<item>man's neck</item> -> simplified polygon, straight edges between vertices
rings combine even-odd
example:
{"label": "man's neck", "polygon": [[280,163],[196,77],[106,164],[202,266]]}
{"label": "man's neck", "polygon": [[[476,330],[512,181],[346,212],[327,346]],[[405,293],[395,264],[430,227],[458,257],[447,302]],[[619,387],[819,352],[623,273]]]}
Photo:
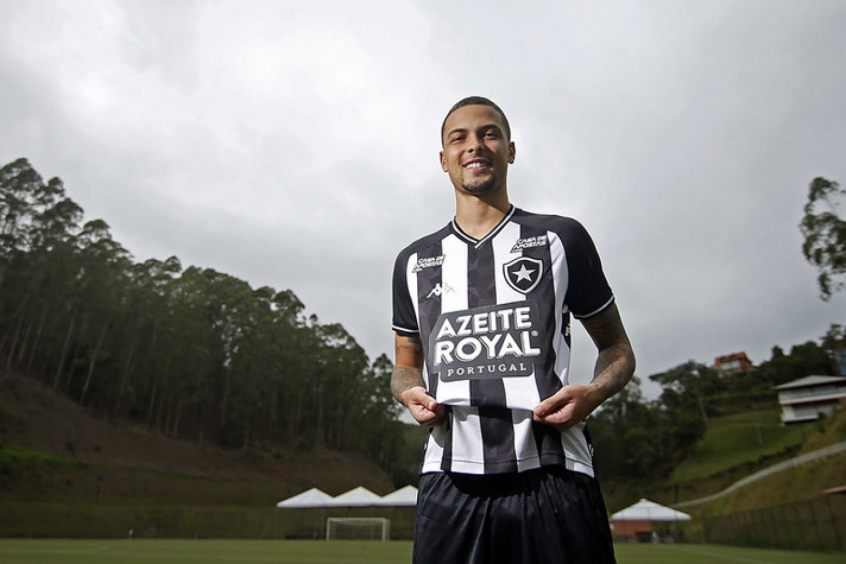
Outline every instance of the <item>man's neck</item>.
{"label": "man's neck", "polygon": [[455,220],[459,227],[468,235],[476,239],[482,239],[498,225],[511,208],[507,195],[503,190],[500,197],[487,198],[471,196],[464,194],[457,195],[457,203]]}

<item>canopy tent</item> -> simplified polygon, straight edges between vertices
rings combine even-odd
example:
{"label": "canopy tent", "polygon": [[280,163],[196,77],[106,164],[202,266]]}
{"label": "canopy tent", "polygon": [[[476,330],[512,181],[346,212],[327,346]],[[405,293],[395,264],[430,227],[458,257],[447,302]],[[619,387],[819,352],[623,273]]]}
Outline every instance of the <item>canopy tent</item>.
{"label": "canopy tent", "polygon": [[277,508],[311,508],[326,507],[333,498],[318,488],[313,488],[277,503]]}
{"label": "canopy tent", "polygon": [[678,523],[691,520],[690,515],[645,499],[642,499],[632,506],[615,513],[611,517],[611,525],[614,538],[620,540],[624,539],[639,542],[655,542],[664,539],[671,539],[676,542],[682,539],[683,534]]}
{"label": "canopy tent", "polygon": [[645,499],[642,499],[633,505],[616,513],[611,516],[611,521],[687,521],[691,519],[690,515]]}
{"label": "canopy tent", "polygon": [[383,498],[363,487],[357,487],[331,499],[329,507],[367,507],[379,505],[379,501]]}
{"label": "canopy tent", "polygon": [[410,485],[409,485],[382,497],[379,503],[380,506],[398,506],[411,507],[416,506],[418,489]]}
{"label": "canopy tent", "polygon": [[330,496],[317,488],[313,488],[277,503],[277,508],[315,508],[348,507],[412,507],[416,505],[417,489],[409,485],[384,496],[380,496],[363,487],[357,487],[335,497]]}

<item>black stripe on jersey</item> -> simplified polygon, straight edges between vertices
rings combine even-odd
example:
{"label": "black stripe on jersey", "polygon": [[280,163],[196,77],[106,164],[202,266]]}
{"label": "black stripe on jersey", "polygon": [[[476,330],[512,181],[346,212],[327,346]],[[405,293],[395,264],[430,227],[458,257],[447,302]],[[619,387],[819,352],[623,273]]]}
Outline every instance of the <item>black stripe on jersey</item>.
{"label": "black stripe on jersey", "polygon": [[[418,316],[420,320],[430,320],[437,319],[440,315],[442,310],[441,297],[443,291],[442,280],[442,266],[432,266],[421,270],[417,274],[417,300],[419,311]],[[418,255],[418,260],[442,256],[442,246],[439,242],[423,250]],[[424,350],[426,350],[432,325],[423,322],[420,327],[420,337]],[[436,396],[438,379],[437,374],[430,371],[428,375],[429,394]]]}
{"label": "black stripe on jersey", "polygon": [[[520,255],[542,261],[543,265],[542,279],[532,291],[527,294],[527,298],[539,304],[555,304],[555,284],[553,278],[552,263],[549,245],[538,246],[523,249]],[[536,382],[540,397],[544,399],[552,395],[562,387],[554,369],[556,358],[555,351],[550,348],[543,367],[536,367]],[[557,319],[554,311],[550,308],[542,308],[541,312],[543,327],[546,335],[552,336],[555,330]],[[520,234],[521,238],[541,237],[547,235],[546,229],[536,226],[521,225]]]}
{"label": "black stripe on jersey", "polygon": [[[514,433],[511,410],[505,408],[495,407],[479,407],[481,432],[484,443],[489,446],[485,449],[485,464],[486,472],[517,472],[517,467],[514,452]],[[468,287],[474,290],[468,294],[468,309],[497,304],[495,261],[492,245],[487,244],[476,247],[468,247]],[[469,381],[471,404],[476,405],[505,405],[506,401],[505,389],[501,379],[479,379]],[[490,445],[499,445],[492,449]]]}
{"label": "black stripe on jersey", "polygon": [[[522,249],[522,256],[542,260],[544,269],[541,281],[526,297],[541,304],[555,304],[555,287],[553,276],[550,246],[546,245]],[[560,464],[565,458],[560,432],[551,426],[540,424],[532,424],[537,448],[542,464]],[[541,398],[548,398],[561,389],[561,383],[554,369],[556,358],[555,351],[550,348],[543,367],[536,366],[536,384]],[[545,335],[553,336],[556,325],[556,312],[549,308],[544,308],[541,312]],[[539,237],[548,235],[546,229],[536,226],[521,225],[521,238]]]}

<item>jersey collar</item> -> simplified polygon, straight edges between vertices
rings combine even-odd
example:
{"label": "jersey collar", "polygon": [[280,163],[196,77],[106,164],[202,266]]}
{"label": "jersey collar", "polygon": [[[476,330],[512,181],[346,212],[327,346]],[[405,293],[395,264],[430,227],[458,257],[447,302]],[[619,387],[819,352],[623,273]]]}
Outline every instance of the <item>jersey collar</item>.
{"label": "jersey collar", "polygon": [[510,209],[496,226],[486,235],[482,239],[477,239],[465,233],[456,222],[455,217],[451,222],[451,228],[454,234],[468,244],[474,246],[475,248],[479,248],[498,234],[510,220],[516,210],[515,206],[511,205]]}

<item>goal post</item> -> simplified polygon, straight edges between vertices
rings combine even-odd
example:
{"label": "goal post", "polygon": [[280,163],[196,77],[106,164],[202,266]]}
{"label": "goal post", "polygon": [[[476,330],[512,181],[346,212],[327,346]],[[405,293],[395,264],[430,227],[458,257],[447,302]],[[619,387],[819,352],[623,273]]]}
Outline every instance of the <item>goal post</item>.
{"label": "goal post", "polygon": [[387,541],[390,537],[390,519],[375,517],[352,517],[348,518],[332,517],[328,517],[326,523],[326,540],[376,540]]}

